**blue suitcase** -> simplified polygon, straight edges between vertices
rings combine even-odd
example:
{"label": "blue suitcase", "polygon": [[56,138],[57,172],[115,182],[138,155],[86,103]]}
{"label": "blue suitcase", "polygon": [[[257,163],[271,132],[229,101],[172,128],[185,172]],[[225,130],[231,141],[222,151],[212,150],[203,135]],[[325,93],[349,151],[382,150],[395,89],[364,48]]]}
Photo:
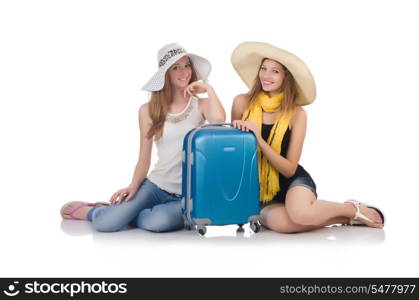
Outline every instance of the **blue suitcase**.
{"label": "blue suitcase", "polygon": [[250,132],[243,132],[226,123],[207,124],[192,130],[185,136],[183,144],[182,185],[182,208],[186,229],[196,228],[201,235],[206,234],[206,225],[220,225],[237,224],[241,227],[245,223],[250,223],[250,228],[257,233],[261,227],[258,221],[260,206],[257,147],[256,137]]}

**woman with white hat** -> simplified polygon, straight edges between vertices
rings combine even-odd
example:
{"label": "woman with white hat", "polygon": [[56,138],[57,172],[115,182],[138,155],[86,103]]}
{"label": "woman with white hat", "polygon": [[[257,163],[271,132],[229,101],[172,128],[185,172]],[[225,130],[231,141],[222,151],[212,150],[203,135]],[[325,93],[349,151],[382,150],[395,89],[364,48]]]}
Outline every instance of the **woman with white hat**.
{"label": "woman with white hat", "polygon": [[[128,224],[151,231],[160,232],[176,230],[184,227],[180,203],[182,172],[182,144],[185,134],[190,130],[206,122],[224,122],[226,117],[224,109],[212,87],[205,82],[211,70],[211,65],[207,59],[187,52],[180,44],[172,43],[159,50],[158,55],[158,70],[144,86],[142,90],[151,91],[151,99],[140,107],[139,112],[140,140],[140,153],[131,184],[113,194],[109,203],[70,202],[63,206],[61,213],[62,217],[68,219],[79,219],[91,221],[96,230],[104,232],[118,231]],[[148,174],[152,152],[153,140],[157,147],[158,160],[152,171]],[[204,99],[195,97],[196,93],[208,93],[208,98]]]}
{"label": "woman with white hat", "polygon": [[302,106],[310,104],[314,101],[316,94],[315,83],[310,71],[303,61],[289,52],[266,43],[254,42],[244,42],[236,47],[232,54],[232,62],[233,66],[241,78],[250,89],[249,93],[236,96],[232,106],[232,119],[235,127],[245,131],[253,131],[259,144],[258,151],[261,209],[261,221],[264,226],[274,231],[287,233],[308,231],[329,225],[338,224],[364,225],[381,229],[384,225],[384,216],[378,208],[353,200],[342,203],[331,202],[317,199],[316,186],[310,175],[299,163],[305,137],[307,116]]}

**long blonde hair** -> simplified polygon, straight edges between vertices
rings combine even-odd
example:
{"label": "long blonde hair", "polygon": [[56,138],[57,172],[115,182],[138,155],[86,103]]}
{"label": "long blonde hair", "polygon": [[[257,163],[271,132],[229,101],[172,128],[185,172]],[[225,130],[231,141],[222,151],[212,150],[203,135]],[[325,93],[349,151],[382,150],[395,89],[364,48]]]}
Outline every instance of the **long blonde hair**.
{"label": "long blonde hair", "polygon": [[[297,106],[296,102],[297,94],[297,90],[294,78],[288,69],[281,63],[276,61],[278,63],[283,67],[285,74],[283,81],[280,87],[280,90],[284,95],[283,99],[279,108],[279,114],[286,113],[293,111]],[[259,70],[254,80],[254,83],[251,89],[247,94],[248,102],[248,107],[250,107],[257,97],[263,90],[260,80],[259,75]],[[259,68],[260,69],[263,63],[267,58],[263,58]]]}
{"label": "long blonde hair", "polygon": [[[147,134],[147,138],[150,139],[154,137],[156,141],[162,136],[163,132],[164,123],[166,119],[170,105],[173,101],[173,88],[170,82],[169,75],[168,76],[169,70],[167,70],[165,76],[165,83],[163,88],[159,91],[152,92],[151,97],[149,101],[149,114],[152,121],[152,125]],[[189,57],[192,72],[190,81],[189,83],[193,82],[197,80],[197,76],[191,60]]]}

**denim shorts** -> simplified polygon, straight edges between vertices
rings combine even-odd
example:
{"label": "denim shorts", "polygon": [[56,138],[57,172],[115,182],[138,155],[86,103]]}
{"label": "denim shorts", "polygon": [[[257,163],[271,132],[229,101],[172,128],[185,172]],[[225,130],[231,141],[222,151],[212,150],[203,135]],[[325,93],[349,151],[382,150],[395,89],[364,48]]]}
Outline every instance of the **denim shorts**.
{"label": "denim shorts", "polygon": [[296,186],[301,186],[305,187],[311,191],[312,191],[316,198],[317,198],[316,184],[315,183],[311,176],[307,173],[307,174],[297,176],[292,179],[288,184],[288,185],[281,189],[279,193],[275,196],[273,200],[266,203],[262,204],[262,208],[268,205],[273,204],[279,204],[277,203],[285,204],[286,195],[289,189]]}
{"label": "denim shorts", "polygon": [[297,176],[290,184],[287,190],[295,186],[303,186],[307,188],[313,192],[316,198],[317,198],[316,186],[311,176]]}

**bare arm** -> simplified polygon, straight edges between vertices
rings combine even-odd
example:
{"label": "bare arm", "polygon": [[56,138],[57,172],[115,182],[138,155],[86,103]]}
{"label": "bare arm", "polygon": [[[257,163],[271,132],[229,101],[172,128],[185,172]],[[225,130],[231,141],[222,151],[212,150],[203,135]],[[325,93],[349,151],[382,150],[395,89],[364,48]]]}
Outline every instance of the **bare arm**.
{"label": "bare arm", "polygon": [[149,170],[151,159],[152,147],[153,143],[153,139],[148,139],[146,135],[151,127],[152,123],[151,119],[149,116],[148,103],[141,105],[139,111],[139,115],[140,137],[140,150],[138,162],[137,162],[133,176],[130,186],[137,189],[145,179]]}
{"label": "bare arm", "polygon": [[248,104],[248,100],[246,94],[241,94],[237,96],[236,96],[233,101],[231,115],[231,121],[237,120],[241,120],[243,114],[246,109]]}
{"label": "bare arm", "polygon": [[211,123],[218,123],[225,122],[226,118],[226,114],[224,109],[215,91],[211,85],[198,81],[192,83],[185,89],[185,93],[192,95],[199,93],[205,92],[208,94],[208,98],[202,98],[199,102],[199,110],[206,120]]}
{"label": "bare arm", "polygon": [[146,137],[147,133],[151,127],[152,122],[149,116],[148,103],[141,105],[139,112],[140,141],[140,149],[139,158],[137,163],[135,169],[132,180],[129,186],[125,188],[119,190],[113,194],[110,200],[111,203],[119,203],[122,201],[129,201],[135,194],[139,187],[146,177],[150,166],[153,141],[153,139],[149,139]]}

